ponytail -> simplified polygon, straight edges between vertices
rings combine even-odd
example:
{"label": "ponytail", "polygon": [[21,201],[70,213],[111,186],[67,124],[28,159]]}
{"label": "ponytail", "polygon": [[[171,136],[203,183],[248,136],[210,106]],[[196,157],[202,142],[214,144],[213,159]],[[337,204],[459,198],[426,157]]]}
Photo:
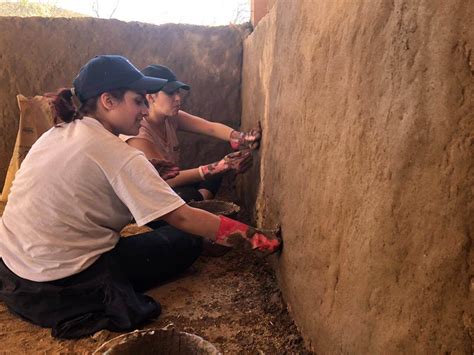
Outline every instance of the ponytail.
{"label": "ponytail", "polygon": [[[43,94],[47,99],[48,97],[53,113],[53,121],[55,125],[62,122],[69,123],[77,119],[81,119],[85,116],[94,114],[97,109],[97,102],[100,95],[88,99],[84,102],[79,102],[79,98],[73,94],[72,89],[62,88],[56,92]],[[126,92],[129,89],[117,89],[108,91],[110,95],[120,101],[122,101]]]}
{"label": "ponytail", "polygon": [[73,93],[71,89],[63,88],[53,93],[46,93],[44,96],[48,98],[53,112],[53,118],[54,124],[57,124],[63,122],[69,123],[77,119],[83,118],[73,100]]}

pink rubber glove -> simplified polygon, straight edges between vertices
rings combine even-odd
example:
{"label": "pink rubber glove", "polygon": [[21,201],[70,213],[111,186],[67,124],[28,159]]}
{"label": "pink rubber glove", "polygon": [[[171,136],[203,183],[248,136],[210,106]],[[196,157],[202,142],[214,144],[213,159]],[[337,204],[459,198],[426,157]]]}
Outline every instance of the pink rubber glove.
{"label": "pink rubber glove", "polygon": [[260,143],[261,135],[262,130],[259,122],[257,127],[253,128],[246,132],[240,132],[235,130],[231,132],[230,137],[230,142],[231,146],[234,150],[247,149],[249,148],[253,150],[258,149]]}
{"label": "pink rubber glove", "polygon": [[217,162],[211,164],[200,166],[199,169],[202,179],[206,180],[215,176],[223,174],[231,171],[237,174],[242,173],[249,169],[252,164],[252,156],[251,152],[248,148],[247,150],[242,150],[228,154],[224,158]]}
{"label": "pink rubber glove", "polygon": [[167,160],[163,159],[152,158],[149,161],[155,168],[158,172],[164,181],[165,180],[171,179],[179,175],[179,167],[178,167],[173,163]]}
{"label": "pink rubber glove", "polygon": [[282,242],[279,229],[277,230],[260,230],[247,225],[224,216],[219,216],[221,221],[216,237],[215,242],[222,245],[237,247],[242,247],[258,251],[261,254],[266,255],[274,253],[282,248]]}

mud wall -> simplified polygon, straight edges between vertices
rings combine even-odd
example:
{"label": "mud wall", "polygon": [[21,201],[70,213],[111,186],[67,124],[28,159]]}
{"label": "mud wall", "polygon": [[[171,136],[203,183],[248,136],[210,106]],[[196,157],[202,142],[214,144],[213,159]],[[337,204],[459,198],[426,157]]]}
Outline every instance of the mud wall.
{"label": "mud wall", "polygon": [[[183,109],[195,114],[236,127],[240,124],[240,90],[242,51],[242,40],[248,33],[244,26],[221,27],[207,27],[184,25],[165,25],[157,26],[138,23],[126,23],[115,20],[103,20],[88,18],[76,19],[12,18],[2,17],[0,24],[0,189],[3,183],[17,132],[19,114],[15,97],[19,93],[28,96],[37,95],[63,87],[70,87],[73,79],[82,65],[97,54],[118,54],[127,56],[139,69],[151,63],[160,63],[171,67],[181,80],[193,86]],[[228,144],[190,134],[181,136],[183,166],[212,161],[222,157],[228,150]]]}
{"label": "mud wall", "polygon": [[279,0],[244,43],[242,124],[247,129],[261,120],[264,132],[262,146],[256,157],[259,166],[240,181],[240,194],[249,206],[255,206],[255,217],[260,226],[271,227],[281,221],[285,246],[282,254],[275,262],[285,299],[308,344],[319,354],[340,353],[472,353],[472,284],[473,186],[474,110],[473,99],[474,79],[474,2],[459,0],[371,0],[367,1]]}

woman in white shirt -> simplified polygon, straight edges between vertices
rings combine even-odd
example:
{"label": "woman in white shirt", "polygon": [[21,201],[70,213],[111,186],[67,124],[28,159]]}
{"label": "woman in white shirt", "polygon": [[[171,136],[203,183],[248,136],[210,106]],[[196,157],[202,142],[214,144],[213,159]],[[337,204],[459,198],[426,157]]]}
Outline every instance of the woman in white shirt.
{"label": "woman in white shirt", "polygon": [[[83,67],[74,81],[74,90],[64,89],[49,95],[59,123],[39,138],[29,152],[15,178],[0,224],[0,297],[12,312],[38,325],[52,328],[52,336],[67,338],[86,336],[102,329],[117,331],[129,330],[160,314],[160,304],[141,292],[180,272],[192,264],[201,252],[202,242],[200,236],[227,246],[243,245],[263,253],[273,253],[281,247],[280,239],[275,233],[259,231],[239,222],[190,207],[166,184],[142,152],[130,147],[118,138],[118,134],[137,135],[143,116],[149,113],[144,95],[162,89],[166,81],[145,76],[124,57],[104,55],[93,58]],[[139,226],[160,218],[169,224],[165,227],[122,239],[119,232],[133,217]],[[73,94],[81,104],[77,110],[73,103]]]}

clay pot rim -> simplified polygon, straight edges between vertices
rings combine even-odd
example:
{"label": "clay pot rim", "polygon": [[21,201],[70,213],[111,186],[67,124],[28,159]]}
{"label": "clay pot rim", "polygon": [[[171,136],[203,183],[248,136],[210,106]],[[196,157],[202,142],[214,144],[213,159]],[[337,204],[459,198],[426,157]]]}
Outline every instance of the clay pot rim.
{"label": "clay pot rim", "polygon": [[100,345],[92,354],[107,354],[111,351],[113,347],[117,346],[126,342],[128,338],[136,338],[150,335],[154,335],[156,333],[174,333],[182,335],[194,340],[198,344],[203,345],[214,354],[221,354],[213,344],[199,336],[195,334],[189,333],[183,331],[179,331],[173,328],[169,329],[159,328],[154,328],[150,329],[140,330],[135,330],[131,332],[125,333],[108,340]]}

